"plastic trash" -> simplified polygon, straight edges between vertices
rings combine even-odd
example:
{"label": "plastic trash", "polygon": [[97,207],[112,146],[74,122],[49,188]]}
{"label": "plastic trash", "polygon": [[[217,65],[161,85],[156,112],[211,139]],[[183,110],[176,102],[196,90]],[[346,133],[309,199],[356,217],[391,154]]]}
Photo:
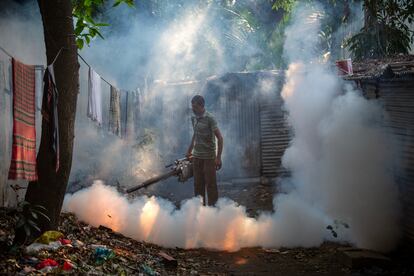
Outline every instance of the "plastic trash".
{"label": "plastic trash", "polygon": [[24,267],[20,272],[20,274],[24,274],[23,275],[35,272],[37,270],[33,267],[29,266],[24,266]]}
{"label": "plastic trash", "polygon": [[47,266],[39,270],[37,271],[39,271],[43,274],[51,273],[55,268],[56,270],[56,267],[51,266]]}
{"label": "plastic trash", "polygon": [[107,246],[106,245],[94,244],[90,244],[89,247],[93,249],[100,248],[107,248]]}
{"label": "plastic trash", "polygon": [[72,270],[74,266],[71,262],[67,261],[65,261],[62,268],[64,271],[68,271]]}
{"label": "plastic trash", "polygon": [[34,241],[37,243],[49,244],[50,242],[54,242],[59,240],[59,239],[64,237],[63,233],[62,233],[58,231],[46,231],[38,238]]}
{"label": "plastic trash", "polygon": [[152,268],[145,264],[141,264],[140,266],[143,271],[146,275],[153,276],[159,275],[159,273],[152,269]]}
{"label": "plastic trash", "polygon": [[46,267],[54,267],[58,266],[58,263],[54,260],[49,258],[44,260],[43,261],[36,265],[36,269],[41,270]]}
{"label": "plastic trash", "polygon": [[83,247],[85,245],[82,241],[78,240],[75,240],[72,242],[73,246],[78,247]]}
{"label": "plastic trash", "polygon": [[59,240],[62,245],[67,245],[72,243],[71,240],[62,238],[59,239]]}
{"label": "plastic trash", "polygon": [[106,261],[115,257],[115,253],[110,249],[103,247],[97,247],[95,250],[94,257],[95,255],[95,262],[97,265],[101,265],[102,264]]}
{"label": "plastic trash", "polygon": [[24,264],[28,264],[28,265],[32,266],[36,265],[39,261],[39,259],[35,257],[25,257],[20,260],[20,263]]}
{"label": "plastic trash", "polygon": [[25,250],[26,253],[31,254],[36,253],[42,250],[54,251],[63,245],[58,241],[56,241],[48,244],[38,243],[33,243],[26,247]]}

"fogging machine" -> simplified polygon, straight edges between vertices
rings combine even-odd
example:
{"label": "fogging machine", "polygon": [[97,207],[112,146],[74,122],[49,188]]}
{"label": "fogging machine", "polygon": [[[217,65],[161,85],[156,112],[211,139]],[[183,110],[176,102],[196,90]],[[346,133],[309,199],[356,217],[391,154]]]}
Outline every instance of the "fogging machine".
{"label": "fogging machine", "polygon": [[189,178],[193,177],[193,168],[192,163],[190,159],[186,157],[175,160],[173,163],[172,163],[164,167],[166,168],[170,168],[170,171],[160,175],[151,178],[138,185],[133,187],[126,190],[127,193],[131,193],[143,188],[145,188],[151,185],[161,181],[167,179],[172,176],[177,176],[179,182],[186,182]]}

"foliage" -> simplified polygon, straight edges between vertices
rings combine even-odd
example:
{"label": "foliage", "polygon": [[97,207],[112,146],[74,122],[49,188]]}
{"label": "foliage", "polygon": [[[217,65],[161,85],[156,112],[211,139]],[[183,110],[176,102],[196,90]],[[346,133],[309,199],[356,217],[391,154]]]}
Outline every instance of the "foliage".
{"label": "foliage", "polygon": [[[75,31],[77,47],[81,50],[85,44],[89,45],[92,38],[98,36],[103,39],[103,37],[100,31],[100,27],[109,26],[107,23],[97,22],[93,19],[93,15],[97,12],[99,8],[105,4],[105,0],[73,0],[73,16],[76,20]],[[134,0],[116,0],[112,6],[113,7],[119,6],[120,4],[124,3],[131,7],[135,6],[134,5]]]}
{"label": "foliage", "polygon": [[285,12],[285,19],[288,19],[288,17],[292,12],[297,3],[297,0],[275,0],[275,1],[273,4],[272,9],[277,10],[281,9],[282,10]]}
{"label": "foliage", "polygon": [[352,52],[356,59],[371,58],[378,58],[390,56],[397,54],[408,54],[411,48],[410,45],[414,40],[414,31],[408,26],[414,22],[414,6],[412,0],[364,0],[365,18],[365,25],[360,31],[349,39],[346,44]]}
{"label": "foliage", "polygon": [[231,59],[240,61],[236,70],[258,70],[279,68],[283,66],[282,55],[284,36],[284,29],[287,23],[281,11],[272,9],[273,2],[272,0],[263,1],[259,4],[253,4],[247,1],[228,1],[221,4],[223,10],[227,10],[227,17],[231,18],[231,25],[224,22],[223,26],[234,26],[226,33],[224,42],[229,48],[239,49],[239,51],[233,51],[227,55],[231,55],[235,53],[245,53],[245,55]]}
{"label": "foliage", "polygon": [[25,239],[23,244],[26,244],[32,236],[41,232],[39,225],[40,217],[50,222],[50,218],[44,213],[47,211],[45,207],[38,205],[34,205],[26,201],[23,201],[18,204],[15,215],[17,222],[15,227],[17,231],[23,230],[25,235]]}
{"label": "foliage", "polygon": [[351,6],[356,3],[360,2],[362,0],[348,0],[344,1],[332,0],[322,0],[318,1],[306,0],[302,1],[292,0],[274,0],[273,9],[282,9],[284,12],[284,19],[287,25],[291,17],[294,10],[298,4],[305,5],[311,7],[315,5],[323,8],[322,12],[321,27],[319,34],[321,50],[323,53],[328,54],[335,59],[340,57],[340,51],[343,41],[339,41],[339,37],[335,34],[341,27],[354,19],[355,18],[351,18]]}

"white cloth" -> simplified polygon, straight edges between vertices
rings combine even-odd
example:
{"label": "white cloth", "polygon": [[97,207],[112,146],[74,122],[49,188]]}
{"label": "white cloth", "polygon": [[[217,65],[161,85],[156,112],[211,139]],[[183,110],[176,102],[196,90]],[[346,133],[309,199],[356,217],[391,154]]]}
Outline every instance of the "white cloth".
{"label": "white cloth", "polygon": [[35,70],[35,88],[36,102],[36,106],[37,110],[41,110],[42,108],[43,87],[43,80],[44,72],[44,68],[37,67]]}
{"label": "white cloth", "polygon": [[89,69],[88,88],[88,105],[87,116],[97,123],[100,127],[102,124],[102,99],[101,92],[102,94],[101,87],[101,77],[91,68]]}

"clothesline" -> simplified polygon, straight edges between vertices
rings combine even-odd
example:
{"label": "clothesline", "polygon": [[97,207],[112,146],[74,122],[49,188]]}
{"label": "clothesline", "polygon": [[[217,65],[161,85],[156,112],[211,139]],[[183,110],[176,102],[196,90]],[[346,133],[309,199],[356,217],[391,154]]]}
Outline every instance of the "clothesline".
{"label": "clothesline", "polygon": [[[120,90],[113,85],[94,71],[88,62],[79,54],[76,55],[90,68],[89,72],[88,95],[88,117],[97,122],[100,127],[102,123],[101,98],[101,89],[100,82],[101,80],[107,83],[111,89],[111,110],[112,122],[113,120],[112,132],[118,136],[121,136],[121,115]],[[35,71],[40,71],[44,72],[48,66],[40,65],[29,65],[21,64],[29,68],[34,68]],[[125,93],[126,97],[125,107],[126,115],[124,116],[125,120],[125,132],[127,128],[128,114],[128,93]],[[12,63],[17,62],[11,54],[0,45],[0,50],[4,52],[12,61]],[[43,105],[42,99],[36,97],[36,106],[39,111]],[[53,61],[49,66],[53,66],[53,64],[59,57],[63,48],[61,48],[56,55]],[[40,91],[36,84],[36,91]],[[90,76],[96,76],[93,78]],[[39,94],[36,92],[36,96]],[[109,125],[110,129],[111,125]]]}
{"label": "clothesline", "polygon": [[[11,58],[13,58],[13,56],[1,46],[0,45],[0,49],[7,55]],[[78,53],[78,57],[80,57],[83,62],[90,68],[92,68],[88,62]],[[105,82],[110,86],[115,87],[112,84],[100,75],[99,75],[101,79]],[[35,69],[45,68],[44,67],[44,65],[35,65]]]}
{"label": "clothesline", "polygon": [[13,56],[6,51],[1,45],[0,48],[6,55],[7,55],[11,58],[13,58]]}
{"label": "clothesline", "polygon": [[[92,68],[86,60],[78,53],[78,55],[85,64],[90,68]],[[112,86],[114,86],[110,83],[105,79],[101,76],[99,75],[102,80],[108,84],[108,85]]]}

